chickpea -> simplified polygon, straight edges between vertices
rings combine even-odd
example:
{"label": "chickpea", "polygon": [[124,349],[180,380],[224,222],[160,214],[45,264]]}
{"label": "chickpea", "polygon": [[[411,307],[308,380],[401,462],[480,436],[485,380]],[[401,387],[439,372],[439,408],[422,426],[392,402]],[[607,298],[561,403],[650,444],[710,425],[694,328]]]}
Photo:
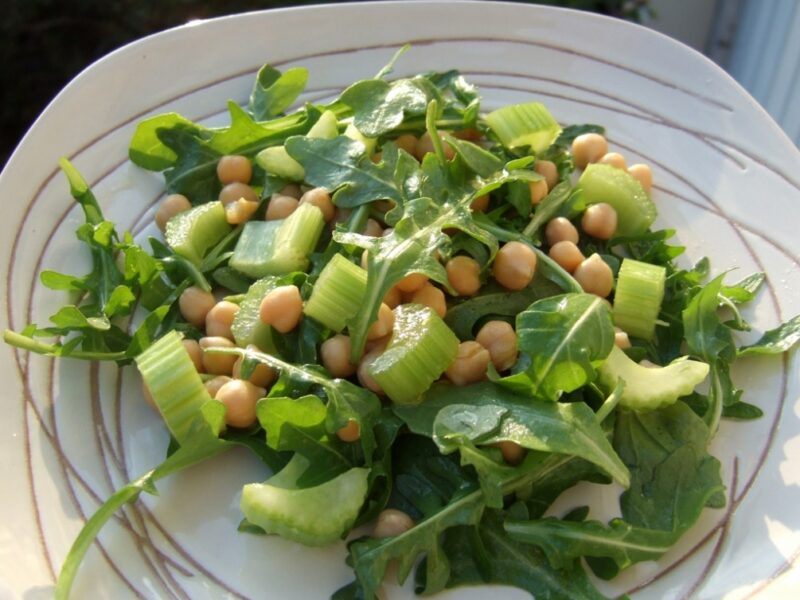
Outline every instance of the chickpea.
{"label": "chickpea", "polygon": [[583,261],[574,272],[573,275],[585,292],[595,294],[603,298],[607,297],[613,288],[613,274],[609,265],[596,253]]}
{"label": "chickpea", "polygon": [[510,441],[502,441],[495,444],[500,450],[505,462],[510,465],[515,466],[521,463],[527,452],[525,448],[514,442]]}
{"label": "chickpea", "polygon": [[378,339],[372,340],[366,340],[365,345],[364,352],[367,353],[374,351],[380,353],[384,352],[388,345],[391,339],[392,335],[390,334]]}
{"label": "chickpea", "polygon": [[375,220],[371,218],[367,220],[364,232],[363,233],[364,235],[372,237],[382,237],[383,230],[379,223]]}
{"label": "chickpea", "polygon": [[628,169],[628,173],[636,179],[637,179],[646,192],[650,193],[652,189],[652,172],[649,166],[645,164],[633,164]]}
{"label": "chickpea", "polygon": [[239,310],[239,305],[224,300],[216,304],[207,314],[205,322],[206,335],[211,336],[220,336],[233,340],[233,336],[231,331],[231,327],[234,319]]}
{"label": "chickpea", "polygon": [[253,188],[244,183],[238,182],[234,182],[228,184],[223,187],[219,194],[218,199],[224,205],[225,205],[243,198],[248,201],[255,202],[259,202],[259,197],[253,189]]}
{"label": "chickpea", "polygon": [[615,152],[609,152],[602,156],[597,162],[603,164],[605,164],[624,170],[628,167],[625,159],[623,155],[619,153]]}
{"label": "chickpea", "polygon": [[217,175],[220,181],[223,185],[236,182],[248,184],[252,177],[252,165],[250,161],[247,157],[240,155],[227,155],[220,158],[217,164]]}
{"label": "chickpea", "polygon": [[573,273],[583,261],[585,258],[581,251],[575,243],[566,240],[555,243],[550,249],[549,255],[557,264],[570,273]]}
{"label": "chickpea", "polygon": [[344,223],[349,219],[352,214],[352,209],[339,207],[336,207],[334,217],[330,224],[331,228],[335,228],[335,224]]}
{"label": "chickpea", "polygon": [[429,283],[426,284],[411,295],[410,302],[430,307],[442,318],[446,315],[447,307],[444,291]]}
{"label": "chickpea", "polygon": [[[272,367],[267,364],[259,362],[256,365],[247,381],[261,388],[268,388],[274,382],[277,377],[277,373]],[[241,376],[241,368],[244,361],[244,357],[239,357],[233,365],[232,374],[235,379],[243,379]],[[251,345],[249,349],[257,350],[257,346]]]}
{"label": "chickpea", "polygon": [[357,370],[357,377],[362,386],[370,390],[379,395],[384,395],[384,392],[380,385],[372,378],[368,371],[372,364],[384,351],[385,347],[378,347],[367,352],[362,358]]}
{"label": "chickpea", "polygon": [[380,539],[398,536],[413,528],[415,524],[414,520],[407,514],[397,509],[385,509],[378,515],[375,527],[373,531],[372,537]]}
{"label": "chickpea", "polygon": [[470,206],[471,212],[485,212],[489,206],[490,198],[488,194],[485,194],[474,199]]}
{"label": "chickpea", "polygon": [[615,340],[614,338],[615,345],[621,349],[626,349],[631,347],[631,343],[628,334],[619,327],[615,327]]}
{"label": "chickpea", "polygon": [[417,151],[417,147],[418,141],[417,137],[412,134],[402,134],[395,139],[394,142],[397,147],[398,148],[403,150],[409,154],[415,157]]}
{"label": "chickpea", "polygon": [[610,205],[606,203],[598,203],[590,206],[585,210],[581,220],[581,226],[586,233],[598,239],[607,240],[611,238],[616,233],[618,219],[616,210]]}
{"label": "chickpea", "polygon": [[377,152],[373,154],[372,154],[370,158],[373,163],[375,164],[379,164],[382,160],[382,152]]}
{"label": "chickpea", "polygon": [[183,339],[182,343],[186,351],[194,364],[195,368],[199,373],[203,373],[203,353],[197,341],[193,339]]}
{"label": "chickpea", "polygon": [[446,264],[445,267],[449,283],[459,295],[470,296],[478,292],[481,286],[480,277],[480,266],[477,261],[468,256],[461,255],[451,258]]}
{"label": "chickpea", "polygon": [[512,326],[505,321],[493,320],[483,325],[476,337],[476,341],[488,351],[491,361],[498,372],[505,371],[516,363],[518,355],[517,336]]}
{"label": "chickpea", "polygon": [[579,239],[579,234],[577,229],[569,220],[564,217],[557,217],[549,221],[545,229],[545,236],[549,245],[554,245],[561,241],[569,241],[577,245]]}
{"label": "chickpea", "polygon": [[211,292],[207,292],[196,286],[192,286],[184,290],[181,294],[178,301],[179,309],[182,316],[191,324],[199,328],[204,326],[207,314],[216,305],[216,300]]}
{"label": "chickpea", "polygon": [[532,280],[535,273],[537,260],[534,251],[528,246],[520,242],[513,241],[506,243],[498,252],[493,263],[493,273],[496,280],[507,289],[520,290],[526,287]]}
{"label": "chickpea", "polygon": [[[231,354],[223,354],[204,352],[202,360],[205,371],[210,374],[217,375],[231,375],[233,366],[237,359],[237,355]],[[232,348],[236,345],[228,338],[210,336],[212,337],[204,337],[199,340],[200,347],[204,350],[211,347],[219,347]]]}
{"label": "chickpea", "polygon": [[256,422],[256,402],[265,395],[265,390],[247,381],[235,379],[222,385],[215,395],[215,399],[223,403],[226,409],[225,416],[226,424],[233,427],[244,428],[251,426]]}
{"label": "chickpea", "polygon": [[311,204],[318,207],[322,212],[324,220],[327,222],[331,221],[334,217],[335,213],[335,207],[332,202],[330,194],[325,188],[319,187],[310,190],[304,193],[300,200],[300,204]]}
{"label": "chickpea", "polygon": [[261,301],[259,312],[261,321],[272,326],[281,333],[287,333],[295,328],[302,318],[303,304],[299,289],[295,285],[278,286],[269,292]]}
{"label": "chickpea", "polygon": [[554,162],[543,160],[539,160],[534,163],[534,170],[545,178],[548,190],[552,190],[558,182],[559,175],[557,167]]}
{"label": "chickpea", "polygon": [[387,237],[393,233],[393,228],[389,227],[389,228],[384,229],[381,235],[381,237]]}
{"label": "chickpea", "polygon": [[360,427],[357,421],[350,419],[347,425],[337,430],[336,435],[342,441],[348,443],[357,442],[360,438]]}
{"label": "chickpea", "polygon": [[377,211],[384,214],[392,210],[396,206],[395,202],[388,200],[377,200],[372,205]]}
{"label": "chickpea", "polygon": [[209,394],[213,398],[215,398],[216,394],[223,385],[228,382],[233,380],[232,378],[224,375],[219,375],[207,381],[204,384],[204,385]]}
{"label": "chickpea", "polygon": [[155,214],[154,219],[159,229],[164,233],[168,220],[172,217],[193,207],[187,197],[181,194],[170,194],[160,204]]}
{"label": "chickpea", "polygon": [[247,222],[255,213],[259,206],[259,203],[250,201],[241,198],[224,206],[225,207],[225,214],[227,222],[232,225],[238,225]]}
{"label": "chickpea", "polygon": [[[433,142],[429,133],[425,132],[419,139],[416,149],[415,157],[420,161],[422,161],[425,155],[425,154],[435,152]],[[442,144],[445,157],[448,161],[453,159],[455,155],[454,149],[446,142],[442,139]],[[443,138],[443,133],[439,136]]]}
{"label": "chickpea", "polygon": [[401,293],[397,287],[393,286],[386,294],[383,300],[383,302],[392,309],[398,306],[402,301],[402,297]]}
{"label": "chickpea", "polygon": [[608,144],[605,137],[596,133],[588,133],[577,136],[572,144],[572,151],[574,162],[578,168],[583,169],[589,164],[596,162],[602,158],[608,151]]}
{"label": "chickpea", "polygon": [[485,379],[489,363],[491,359],[489,351],[476,341],[467,341],[459,344],[458,351],[456,358],[446,371],[446,375],[455,385],[462,386],[477,382]]}
{"label": "chickpea", "polygon": [[475,128],[464,128],[466,129],[457,130],[453,132],[453,136],[458,139],[466,140],[468,141],[477,142],[483,138],[483,135],[481,131]]}
{"label": "chickpea", "polygon": [[397,283],[396,286],[402,293],[412,293],[421,288],[424,284],[428,282],[428,277],[421,273],[410,273]]}
{"label": "chickpea", "polygon": [[391,308],[383,302],[379,308],[377,319],[369,328],[367,332],[367,340],[375,340],[386,336],[392,332],[394,324],[394,314]]}
{"label": "chickpea", "polygon": [[336,378],[345,378],[354,374],[358,367],[350,362],[351,344],[350,337],[342,334],[338,334],[328,339],[321,344],[320,349],[320,356],[323,365],[330,374]]}
{"label": "chickpea", "polygon": [[287,218],[296,210],[299,205],[299,200],[291,196],[277,194],[273,194],[271,197],[266,209],[265,220],[278,220]]}
{"label": "chickpea", "polygon": [[538,205],[546,196],[548,192],[548,187],[545,179],[541,179],[539,180],[529,182],[529,187],[532,205]]}
{"label": "chickpea", "polygon": [[280,195],[286,195],[294,198],[299,200],[303,193],[299,185],[295,183],[290,183],[280,190]]}

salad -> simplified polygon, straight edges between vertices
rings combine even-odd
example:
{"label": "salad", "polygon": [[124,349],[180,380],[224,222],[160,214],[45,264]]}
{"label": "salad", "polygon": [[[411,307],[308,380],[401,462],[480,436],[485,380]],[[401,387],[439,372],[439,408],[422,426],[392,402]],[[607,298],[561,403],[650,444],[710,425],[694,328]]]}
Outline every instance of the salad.
{"label": "salad", "polygon": [[[336,598],[375,598],[393,562],[399,582],[413,573],[418,591],[430,594],[450,587],[491,583],[514,585],[542,598],[602,598],[587,571],[608,580],[635,563],[659,558],[691,528],[705,508],[722,509],[727,501],[719,463],[707,450],[722,418],[745,421],[762,415],[731,380],[731,367],[741,355],[785,353],[800,339],[800,316],[764,334],[756,343],[741,347],[734,334],[750,329],[738,307],[754,299],[765,278],[759,272],[734,283],[711,277],[707,259],[687,267],[677,262],[684,248],[669,243],[675,231],[652,229],[657,215],[650,169],[609,150],[602,127],[590,124],[561,126],[542,103],[533,101],[482,113],[479,92],[455,71],[390,80],[392,65],[401,52],[374,78],[353,83],[328,105],[309,104],[289,113],[309,78],[304,68],[259,70],[247,108],[229,103],[231,125],[212,130],[171,112],[141,121],[131,142],[130,158],[138,167],[164,173],[167,195],[154,216],[163,234],[141,243],[109,222],[82,176],[64,159],[61,166],[86,219],[76,233],[91,252],[93,270],[81,276],[44,271],[40,281],[49,288],[80,293],[80,301],[62,307],[47,326],[4,332],[5,342],[44,355],[135,365],[143,379],[143,396],[162,417],[172,437],[163,463],[118,490],[87,522],[64,562],[55,595],[66,599],[85,553],[106,521],[143,492],[154,493],[159,480],[235,447],[247,447],[275,473],[267,480],[246,485],[241,493],[242,533],[278,535],[312,547],[347,541],[354,582],[330,593]],[[620,485],[619,516],[606,523],[589,519],[588,505],[557,518],[545,515],[559,494],[583,481]]]}

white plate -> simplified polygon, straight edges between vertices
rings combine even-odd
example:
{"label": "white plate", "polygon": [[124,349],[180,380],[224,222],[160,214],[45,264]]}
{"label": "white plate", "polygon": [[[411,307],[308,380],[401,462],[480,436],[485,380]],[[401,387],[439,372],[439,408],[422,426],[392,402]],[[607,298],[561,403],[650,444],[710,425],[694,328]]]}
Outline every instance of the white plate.
{"label": "white plate", "polygon": [[[543,100],[563,123],[604,123],[613,149],[653,166],[660,226],[675,227],[691,261],[709,254],[716,269],[766,270],[770,284],[747,314],[760,331],[800,312],[800,240],[797,234],[800,153],[760,107],[729,77],[698,53],[647,29],[589,14],[515,4],[418,2],[322,6],[257,13],[197,23],[144,39],[110,55],[81,74],[51,104],[25,137],[1,176],[0,263],[5,284],[3,326],[19,329],[32,320],[43,324],[65,299],[38,286],[36,273],[45,268],[81,273],[88,264],[72,233],[81,218],[57,169],[57,157],[67,155],[91,183],[108,216],[124,227],[141,233],[161,192],[161,177],[138,169],[127,161],[127,144],[139,118],[173,109],[192,119],[223,123],[225,100],[246,101],[256,69],[265,61],[280,67],[303,64],[311,71],[308,99],[327,98],[352,81],[373,75],[402,43],[414,44],[397,65],[397,75],[457,67],[481,88],[488,108],[533,98]],[[0,371],[5,389],[0,454],[4,490],[0,497],[0,597],[49,598],[55,574],[85,518],[116,487],[159,461],[167,438],[162,426],[140,401],[132,373],[50,360],[16,351],[0,346]],[[108,526],[88,555],[74,587],[74,598],[123,597],[324,597],[351,579],[342,545],[315,551],[278,539],[237,534],[240,485],[267,475],[247,454],[234,452],[160,484],[161,499],[146,498]],[[635,590],[636,598],[774,597],[798,584],[796,561],[800,547],[800,390],[796,356],[743,361],[736,377],[767,416],[753,424],[724,423],[713,449],[721,459],[731,498],[727,510],[706,510],[697,526],[659,562],[642,564],[604,590]],[[485,597],[485,590],[457,591],[459,597]],[[526,597],[511,589],[497,596]]]}

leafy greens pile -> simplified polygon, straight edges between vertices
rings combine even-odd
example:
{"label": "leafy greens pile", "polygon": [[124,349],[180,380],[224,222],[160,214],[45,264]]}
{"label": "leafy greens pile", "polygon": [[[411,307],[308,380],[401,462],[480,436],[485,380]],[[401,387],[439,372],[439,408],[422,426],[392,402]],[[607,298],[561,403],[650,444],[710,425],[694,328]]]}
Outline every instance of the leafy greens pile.
{"label": "leafy greens pile", "polygon": [[[625,382],[608,389],[598,385],[597,372],[615,345],[612,313],[604,301],[583,292],[579,284],[541,250],[544,225],[555,216],[576,217],[586,208],[580,190],[569,182],[575,167],[568,147],[578,134],[603,131],[596,125],[570,126],[542,147],[509,147],[501,143],[481,115],[478,91],[453,70],[388,81],[391,64],[374,78],[355,83],[327,106],[308,104],[286,115],[306,85],[307,72],[299,67],[282,73],[268,66],[259,71],[247,109],[230,102],[230,126],[212,130],[171,112],[140,123],[130,147],[130,159],[144,169],[164,172],[167,192],[184,194],[196,205],[216,199],[221,187],[215,169],[221,156],[236,154],[252,158],[267,147],[281,146],[302,167],[304,184],[331,189],[336,207],[353,210],[318,246],[309,272],[285,274],[282,280],[300,286],[306,299],[322,269],[336,253],[355,261],[368,249],[366,298],[348,326],[355,360],[362,355],[368,331],[387,292],[410,273],[422,273],[451,291],[442,261],[457,254],[469,254],[483,266],[485,279],[500,244],[516,240],[531,246],[539,257],[536,278],[526,289],[512,293],[490,282],[471,298],[450,298],[446,322],[462,341],[472,339],[480,325],[490,319],[516,320],[520,359],[509,376],[490,371],[489,380],[461,387],[436,382],[415,405],[390,405],[351,380],[330,378],[319,363],[318,346],[333,333],[310,318],[278,341],[275,353],[227,349],[244,357],[243,377],[261,361],[281,374],[258,407],[258,424],[245,430],[224,427],[224,405],[208,400],[172,441],[165,462],[115,493],[87,523],[64,563],[56,597],[66,597],[84,553],[110,515],[143,492],[154,493],[157,480],[240,444],[250,449],[274,472],[302,457],[296,489],[310,489],[358,468],[366,474],[366,493],[354,526],[370,522],[385,507],[398,508],[415,519],[414,527],[392,538],[352,538],[347,546],[356,581],[335,593],[334,598],[375,598],[390,562],[397,561],[400,581],[415,569],[417,590],[429,594],[454,586],[493,583],[517,586],[540,598],[600,598],[583,565],[605,580],[637,562],[660,558],[697,520],[704,507],[721,508],[726,502],[719,461],[707,451],[721,418],[752,419],[762,414],[731,381],[731,366],[740,355],[784,353],[800,339],[800,319],[795,318],[746,347],[737,347],[734,332],[750,329],[738,307],[754,298],[765,277],[760,273],[728,286],[721,276],[710,281],[707,259],[687,269],[675,262],[684,248],[669,244],[671,229],[584,243],[586,253],[597,252],[616,271],[625,257],[666,267],[666,290],[653,340],[635,340],[627,355],[664,365],[686,354],[710,365],[709,392],[693,392],[655,410],[639,411],[619,406]],[[42,284],[82,295],[51,317],[52,326],[5,333],[5,342],[42,354],[127,364],[172,330],[197,339],[201,333],[181,318],[176,299],[188,286],[228,288],[244,302],[252,281],[227,265],[242,227],[234,228],[195,264],[152,237],[149,252],[104,219],[99,204],[72,165],[61,163],[86,218],[76,235],[91,251],[93,270],[83,277],[44,271]],[[560,519],[543,516],[557,496],[580,481],[607,483],[621,483],[620,517],[605,523],[588,519],[588,507],[579,507]],[[556,163],[561,181],[538,206],[531,205],[528,184],[542,178],[532,167],[537,158]],[[360,134],[326,139],[305,136],[326,110]],[[435,149],[419,162],[392,142],[400,133],[430,133]],[[253,180],[264,204],[289,182],[257,166]],[[393,203],[380,217],[393,231],[377,239],[360,233],[379,202]],[[510,441],[528,450],[521,464],[506,464],[496,444]],[[345,443],[334,434],[353,420],[360,426],[359,443]],[[487,213],[471,211],[472,202],[489,193],[493,200]],[[136,329],[122,325],[139,306],[148,312]],[[479,144],[455,133],[476,131],[485,141]],[[373,163],[367,144],[381,148],[380,160]],[[242,530],[264,533],[257,525],[244,521]],[[445,158],[444,143],[454,150],[454,159]],[[38,340],[44,336],[60,336],[54,344]]]}

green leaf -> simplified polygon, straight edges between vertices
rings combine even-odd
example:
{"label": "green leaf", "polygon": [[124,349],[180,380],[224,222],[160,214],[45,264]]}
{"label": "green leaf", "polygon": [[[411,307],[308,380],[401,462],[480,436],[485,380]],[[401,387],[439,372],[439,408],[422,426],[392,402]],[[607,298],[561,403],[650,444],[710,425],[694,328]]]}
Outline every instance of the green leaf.
{"label": "green leaf", "polygon": [[340,97],[340,101],[349,106],[353,111],[355,125],[361,133],[368,137],[377,137],[394,129],[400,125],[406,116],[416,116],[424,114],[431,97],[431,84],[422,78],[418,77],[411,79],[402,79],[389,83],[381,79],[363,80],[352,85],[345,90]]}
{"label": "green leaf", "polygon": [[754,273],[744,278],[738,282],[730,286],[722,286],[721,294],[736,304],[741,304],[751,301],[755,296],[767,278],[764,273]]}
{"label": "green leaf", "polygon": [[503,163],[501,159],[473,143],[465,140],[460,140],[449,134],[444,134],[444,138],[447,142],[455,151],[469,169],[479,176],[484,178],[489,177],[504,167]]}
{"label": "green leaf", "polygon": [[609,309],[603,299],[589,294],[564,294],[536,301],[525,311],[518,315],[516,325],[519,349],[523,354],[512,375],[502,378],[495,375],[493,379],[498,383],[520,393],[547,400],[556,401],[563,392],[572,391],[594,380],[596,375],[595,367],[607,357],[614,343],[614,330]]}
{"label": "green leaf", "polygon": [[687,344],[691,353],[702,358],[711,365],[720,360],[730,362],[735,358],[735,346],[730,329],[723,325],[718,314],[719,296],[724,275],[720,275],[705,286],[693,297],[682,313],[683,325]]}
{"label": "green leaf", "polygon": [[162,141],[159,135],[159,130],[170,129],[193,129],[199,133],[201,129],[189,120],[176,113],[167,113],[141,120],[138,124],[129,146],[129,157],[133,163],[145,169],[155,171],[162,171],[174,165],[178,158],[176,151]]}
{"label": "green leaf", "polygon": [[308,71],[304,68],[289,68],[284,74],[269,65],[264,65],[258,72],[251,94],[248,107],[254,118],[258,120],[265,120],[279,115],[292,105],[305,88],[308,78]]}
{"label": "green leaf", "polygon": [[555,186],[547,195],[537,207],[531,220],[524,230],[523,235],[535,241],[539,241],[541,229],[552,219],[560,215],[562,208],[573,201],[573,195],[580,193],[574,189],[568,181],[563,181]]}
{"label": "green leaf", "polygon": [[796,345],[800,339],[800,315],[797,315],[776,328],[766,331],[758,341],[753,344],[739,348],[738,355],[743,356],[754,354],[780,354],[788,351]]}

